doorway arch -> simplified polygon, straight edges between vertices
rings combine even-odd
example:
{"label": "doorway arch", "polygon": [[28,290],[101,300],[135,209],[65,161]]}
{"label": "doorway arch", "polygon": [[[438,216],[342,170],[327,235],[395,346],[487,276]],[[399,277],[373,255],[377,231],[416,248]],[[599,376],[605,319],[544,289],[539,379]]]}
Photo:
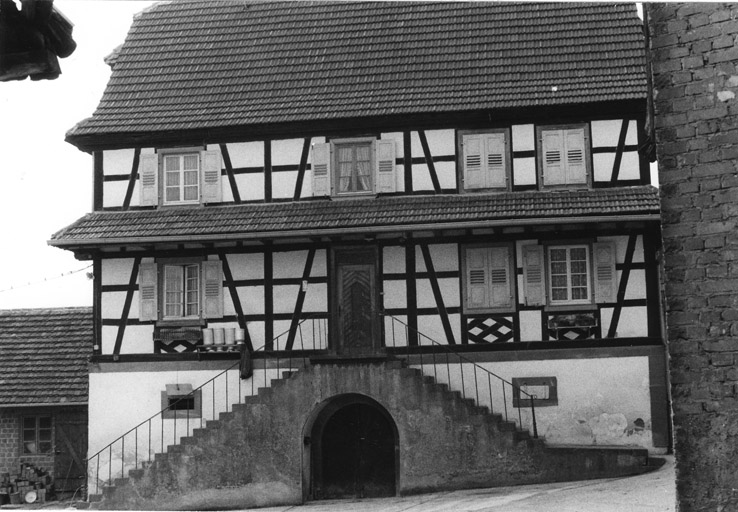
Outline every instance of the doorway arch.
{"label": "doorway arch", "polygon": [[309,470],[309,492],[308,499],[329,499],[395,496],[398,488],[399,440],[397,427],[390,413],[380,404],[368,396],[357,394],[345,394],[330,398],[318,408],[310,425],[306,425],[308,434],[306,446],[310,463],[304,468]]}

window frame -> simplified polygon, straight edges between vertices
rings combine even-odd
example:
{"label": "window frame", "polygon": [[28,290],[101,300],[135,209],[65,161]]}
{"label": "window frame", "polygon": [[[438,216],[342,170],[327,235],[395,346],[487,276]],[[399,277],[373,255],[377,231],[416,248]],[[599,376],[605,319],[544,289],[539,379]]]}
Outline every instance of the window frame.
{"label": "window frame", "polygon": [[[546,125],[536,125],[536,159],[538,170],[537,175],[539,182],[539,188],[546,189],[583,187],[592,188],[592,150],[590,126],[588,122],[580,122],[578,123],[570,123]],[[564,131],[579,130],[583,130],[583,136],[582,145],[584,149],[583,162],[584,166],[585,178],[583,183],[568,182],[568,166],[565,171],[566,179],[565,183],[551,184],[546,184],[546,169],[544,163],[545,156],[544,154],[543,133],[550,131]]]}
{"label": "window frame", "polygon": [[[330,158],[333,171],[331,178],[331,197],[352,197],[376,194],[377,185],[375,172],[376,164],[376,145],[377,137],[356,137],[348,138],[332,139],[328,141],[331,145],[331,154]],[[369,146],[369,172],[370,186],[369,190],[363,191],[351,191],[341,192],[339,183],[340,181],[340,171],[338,163],[339,153],[338,149],[342,146],[350,146],[354,147],[365,146]]]}
{"label": "window frame", "polygon": [[[495,191],[503,192],[511,190],[512,178],[511,128],[506,127],[499,127],[501,128],[479,129],[465,129],[457,130],[456,135],[457,159],[457,178],[460,193],[475,193]],[[484,135],[487,134],[500,134],[504,136],[504,168],[505,186],[500,186],[480,187],[468,188],[466,185],[466,166],[464,149],[465,145],[464,138],[469,135]],[[489,172],[485,165],[484,171]]]}
{"label": "window frame", "polygon": [[[544,247],[546,282],[546,292],[547,298],[546,303],[550,308],[559,309],[579,308],[585,306],[591,306],[595,304],[595,291],[594,274],[592,252],[592,244],[588,242],[577,242],[573,241],[568,243],[556,243],[546,244]],[[586,271],[587,299],[572,299],[572,292],[574,287],[571,280],[572,272],[570,255],[572,249],[577,249],[584,248],[586,257]],[[553,296],[553,280],[554,274],[552,268],[553,262],[551,256],[551,250],[566,249],[567,281],[566,289],[568,298],[565,300],[555,300]]]}
{"label": "window frame", "polygon": [[[53,455],[54,449],[54,427],[53,416],[49,414],[31,414],[20,416],[20,452],[22,457],[44,456]],[[38,450],[34,453],[26,450],[26,445],[25,432],[31,429],[26,428],[25,423],[27,419],[34,419],[34,437],[32,443],[34,443]],[[49,439],[41,441],[41,430],[49,432]],[[48,428],[44,427],[42,428],[40,424],[42,419],[49,419],[49,424]],[[48,443],[48,450],[40,451],[41,443]]]}
{"label": "window frame", "polygon": [[[204,259],[198,258],[162,258],[156,260],[157,270],[159,277],[157,284],[158,288],[158,306],[159,312],[157,325],[171,326],[174,325],[178,326],[201,325],[203,318],[203,303],[204,299],[203,278],[203,263]],[[184,268],[197,265],[198,273],[197,278],[198,294],[197,315],[167,316],[166,277],[166,267],[180,267]],[[186,301],[186,289],[181,290],[183,301]],[[186,304],[181,304],[184,314]]]}
{"label": "window frame", "polygon": [[[161,391],[161,410],[163,419],[175,419],[180,420],[197,419],[202,417],[202,389],[192,389],[192,385],[188,384],[179,384],[190,391],[184,391],[180,394],[170,394],[169,389],[177,385],[167,385],[165,390]],[[193,401],[193,409],[170,409],[170,401],[188,397],[192,395]]]}
{"label": "window frame", "polygon": [[[469,315],[474,315],[490,313],[511,313],[515,311],[517,303],[517,275],[515,267],[515,248],[513,243],[469,243],[460,245],[461,277],[460,275],[462,299],[462,313]],[[502,248],[507,250],[508,257],[507,266],[507,283],[510,295],[510,301],[508,305],[501,306],[475,307],[468,304],[469,289],[468,274],[468,268],[469,264],[467,254],[467,249],[494,249],[497,248]],[[489,287],[493,285],[491,272]]]}
{"label": "window frame", "polygon": [[[159,180],[158,192],[160,199],[160,206],[177,206],[200,205],[202,202],[202,182],[203,164],[202,153],[206,149],[203,147],[189,147],[187,148],[169,148],[157,150],[158,160],[158,182]],[[185,156],[197,156],[197,199],[187,200],[182,199],[175,201],[171,201],[167,200],[166,165],[167,158],[179,157],[182,164]],[[183,168],[179,170],[180,182],[180,193],[184,196],[184,172],[187,170]]]}

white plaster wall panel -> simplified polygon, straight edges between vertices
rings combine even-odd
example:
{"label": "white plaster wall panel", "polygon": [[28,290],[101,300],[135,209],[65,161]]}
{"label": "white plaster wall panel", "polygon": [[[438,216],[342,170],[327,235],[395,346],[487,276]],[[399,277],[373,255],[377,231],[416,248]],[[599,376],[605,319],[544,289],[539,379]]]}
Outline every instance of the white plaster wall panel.
{"label": "white plaster wall panel", "polygon": [[536,146],[535,141],[535,129],[533,124],[526,124],[524,125],[513,125],[511,130],[512,140],[512,151],[535,151]]}
{"label": "white plaster wall panel", "polygon": [[609,307],[605,307],[600,309],[600,330],[603,338],[606,337],[609,331],[612,320],[612,316],[615,308]]}
{"label": "white plaster wall panel", "polygon": [[291,324],[291,320],[275,320],[273,324],[274,334],[273,346],[274,350],[285,350],[288,338],[288,334],[290,329]]}
{"label": "white plaster wall panel", "polygon": [[629,151],[623,153],[622,159],[619,172],[619,180],[635,180],[640,179],[640,160],[637,151]]}
{"label": "white plaster wall panel", "polygon": [[113,326],[103,325],[101,331],[101,353],[106,355],[113,354],[114,350],[115,342],[117,336],[118,328],[117,326]]}
{"label": "white plaster wall panel", "polygon": [[327,276],[327,258],[326,260],[327,252],[325,249],[316,250],[310,275],[312,277],[323,277]]}
{"label": "white plaster wall panel", "polygon": [[637,121],[633,120],[629,121],[628,131],[626,137],[626,142],[625,140],[626,145],[638,145],[638,132]]}
{"label": "white plaster wall panel", "polygon": [[514,185],[519,186],[536,185],[536,165],[534,156],[527,158],[513,158],[513,171]]}
{"label": "white plaster wall panel", "polygon": [[276,278],[302,278],[305,265],[307,259],[308,251],[273,252],[273,276]]}
{"label": "white plaster wall panel", "polygon": [[293,347],[294,350],[321,350],[327,348],[327,341],[328,323],[327,319],[318,318],[312,319],[305,319],[299,324],[295,334],[295,339]]}
{"label": "white plaster wall panel", "polygon": [[521,274],[517,274],[517,294],[518,304],[525,304],[525,295],[524,276]]}
{"label": "white plaster wall panel", "polygon": [[271,143],[271,149],[272,165],[283,166],[281,165],[299,166],[301,156],[303,151],[304,139],[300,138],[296,139],[291,139],[273,140]]}
{"label": "white plaster wall panel", "polygon": [[119,207],[123,205],[128,185],[128,181],[112,181],[110,182],[104,182],[103,203],[103,208],[114,207]]}
{"label": "white plaster wall panel", "polygon": [[[616,246],[617,256],[616,263],[623,263],[625,260],[629,238],[626,234],[621,236],[606,236],[598,237],[597,240],[601,242],[608,241],[614,242]],[[633,256],[633,262],[638,263],[644,262],[643,243],[643,239],[642,235],[637,235],[635,248]]]}
{"label": "white plaster wall panel", "polygon": [[300,288],[298,285],[278,285],[273,287],[273,295],[274,313],[290,313],[294,312],[298,293]]}
{"label": "white plaster wall panel", "polygon": [[460,307],[460,282],[458,278],[443,278],[438,280],[439,287],[444,301],[445,308],[456,307]]}
{"label": "white plaster wall panel", "polygon": [[426,130],[425,134],[432,156],[442,156],[455,155],[456,151],[455,129],[442,129],[440,130]]}
{"label": "white plaster wall panel", "polygon": [[418,308],[433,308],[437,307],[436,301],[431,284],[429,279],[422,279],[418,278],[416,281],[416,302]]}
{"label": "white plaster wall panel", "polygon": [[[535,412],[539,435],[551,446],[571,444],[637,446],[652,450],[648,358],[644,357],[531,361],[509,361],[498,363],[478,363],[483,367],[508,381],[516,377],[557,377],[558,406],[536,407]],[[473,366],[469,364],[462,369],[459,365],[452,365],[450,389],[462,391],[461,371],[464,373],[463,386],[466,396],[476,397],[476,387],[488,390],[487,375],[477,370],[476,380]],[[499,382],[492,385],[492,409],[504,414],[506,400],[508,416],[517,420],[519,410],[512,407],[512,392],[509,386],[505,386],[505,399],[502,394],[502,387]],[[530,407],[520,409],[523,427],[532,431]],[[445,365],[437,365],[436,374],[439,382],[448,383],[448,374]],[[479,394],[481,405],[490,406],[490,396],[488,392]],[[423,370],[426,375],[434,375],[432,365],[425,364]],[[636,427],[637,419],[645,424],[643,431]]]}
{"label": "white plaster wall panel", "polygon": [[591,127],[592,147],[617,147],[622,124],[622,119],[613,119],[611,120],[607,120],[591,121]]}
{"label": "white plaster wall panel", "polygon": [[247,326],[254,350],[261,348],[265,345],[265,321],[247,321]]}
{"label": "white plaster wall panel", "polygon": [[264,143],[261,141],[251,141],[253,142],[231,143],[226,145],[233,169],[241,168],[264,168]]}
{"label": "white plaster wall panel", "polygon": [[237,185],[239,189],[239,193],[242,201],[248,201],[263,200],[264,196],[265,178],[263,172],[259,173],[240,174],[236,175]]}
{"label": "white plaster wall panel", "polygon": [[[436,272],[449,271],[459,271],[458,244],[432,244],[428,246],[433,266]],[[423,254],[420,247],[416,245],[416,272],[425,272],[427,271]]]}
{"label": "white plaster wall panel", "polygon": [[433,191],[434,189],[433,183],[431,179],[430,172],[427,164],[423,163],[413,164],[412,168],[413,178],[413,191]]}
{"label": "white plaster wall panel", "polygon": [[593,161],[594,181],[599,182],[610,182],[612,177],[613,166],[615,158],[615,153],[599,153],[593,155]]}
{"label": "white plaster wall panel", "polygon": [[133,265],[133,258],[116,258],[114,259],[105,259],[101,260],[102,285],[127,285],[129,281]]}
{"label": "white plaster wall panel", "polygon": [[259,279],[264,279],[264,259],[262,253],[245,253],[243,254],[227,254],[227,260],[232,276],[234,280]]}
{"label": "white plaster wall panel", "polygon": [[626,307],[622,309],[617,329],[617,337],[635,337],[648,336],[648,316],[647,307]]}
{"label": "white plaster wall panel", "polygon": [[[632,269],[630,273],[626,289],[625,298],[626,300],[635,299],[646,299],[647,297],[645,271],[640,269]],[[620,283],[621,272],[618,272],[618,278]]]}
{"label": "white plaster wall panel", "polygon": [[272,197],[276,199],[290,199],[294,197],[294,192],[297,180],[298,171],[272,171]]}
{"label": "white plaster wall panel", "polygon": [[[238,288],[238,294],[242,309],[245,315],[256,314],[262,314],[265,312],[264,307],[264,286],[247,286]],[[235,310],[231,312],[226,312],[226,315],[235,314]],[[227,291],[225,295],[230,295]]]}
{"label": "white plaster wall panel", "polygon": [[140,181],[136,180],[134,184],[129,206],[134,207],[140,206]]}
{"label": "white plaster wall panel", "polygon": [[384,274],[405,273],[405,248],[401,246],[388,246],[383,248],[383,268],[382,270]]}
{"label": "white plaster wall panel", "polygon": [[542,340],[542,316],[540,311],[519,311],[519,322],[520,338],[521,342],[540,341]]}
{"label": "white plaster wall panel", "polygon": [[384,292],[384,299],[383,303],[385,308],[390,308],[394,309],[407,307],[406,294],[406,285],[405,281],[395,280],[386,280],[383,282]]}
{"label": "white plaster wall panel", "polygon": [[120,175],[130,176],[134,158],[135,150],[131,147],[130,149],[108,150],[103,151],[103,173],[105,176]]}
{"label": "white plaster wall panel", "polygon": [[[400,159],[404,158],[404,140],[403,133],[399,132],[393,132],[389,133],[382,133],[380,137],[381,140],[395,140],[395,153],[396,159]],[[396,163],[395,166],[396,190],[400,192],[404,191],[404,166]]]}
{"label": "white plaster wall panel", "polygon": [[307,313],[318,312],[327,312],[328,308],[328,287],[326,283],[309,283],[304,299],[303,312]]}
{"label": "white plaster wall panel", "polygon": [[[121,292],[103,292],[101,298],[101,317],[104,319],[121,319],[127,293],[123,291]],[[137,310],[134,318],[138,318]],[[129,319],[133,316],[129,314]]]}
{"label": "white plaster wall panel", "polygon": [[[429,346],[436,345],[447,345],[447,339],[440,316],[436,315],[418,315],[418,332],[419,330],[418,343],[421,345]],[[453,328],[454,332],[454,336],[457,336],[457,329]],[[457,337],[456,342],[460,341]]]}
{"label": "white plaster wall panel", "polygon": [[124,338],[121,347],[120,354],[149,354],[153,353],[153,325],[126,325]]}
{"label": "white plaster wall panel", "polygon": [[434,163],[440,186],[443,189],[456,189],[457,185],[456,174],[456,162],[436,162]]}

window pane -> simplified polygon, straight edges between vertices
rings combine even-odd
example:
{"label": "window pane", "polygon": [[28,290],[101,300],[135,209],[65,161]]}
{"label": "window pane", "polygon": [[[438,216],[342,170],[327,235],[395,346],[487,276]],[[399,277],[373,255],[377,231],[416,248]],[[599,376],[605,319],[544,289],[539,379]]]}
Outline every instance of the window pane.
{"label": "window pane", "polygon": [[183,170],[197,170],[199,167],[199,155],[195,154],[189,155],[184,155],[183,160]]}
{"label": "window pane", "polygon": [[172,410],[194,410],[195,404],[194,396],[174,396],[172,397],[168,397],[169,409]]}
{"label": "window pane", "polygon": [[566,288],[562,289],[558,288],[559,289],[552,289],[552,299],[555,301],[563,301],[568,300],[567,292]]}
{"label": "window pane", "polygon": [[197,316],[199,313],[199,267],[196,265],[190,265],[185,268],[186,272],[186,281],[185,285],[186,295],[186,316]]}
{"label": "window pane", "polygon": [[39,453],[50,453],[52,450],[52,443],[50,442],[40,442],[39,445]]}
{"label": "window pane", "polygon": [[42,441],[51,441],[52,437],[52,433],[51,429],[40,429],[39,432],[39,440]]}
{"label": "window pane", "polygon": [[165,172],[174,171],[179,171],[180,167],[179,165],[180,161],[179,156],[169,156],[164,158],[165,166]]}
{"label": "window pane", "polygon": [[52,417],[40,417],[39,420],[39,428],[46,429],[50,429],[52,425],[51,418]]}
{"label": "window pane", "polygon": [[170,317],[181,317],[182,315],[183,280],[182,267],[173,265],[164,266],[165,311],[165,316]]}
{"label": "window pane", "polygon": [[26,429],[31,429],[35,430],[36,426],[36,417],[24,417],[23,420],[23,428]]}
{"label": "window pane", "polygon": [[549,253],[551,261],[556,262],[566,261],[566,253],[567,253],[566,249],[551,249]]}

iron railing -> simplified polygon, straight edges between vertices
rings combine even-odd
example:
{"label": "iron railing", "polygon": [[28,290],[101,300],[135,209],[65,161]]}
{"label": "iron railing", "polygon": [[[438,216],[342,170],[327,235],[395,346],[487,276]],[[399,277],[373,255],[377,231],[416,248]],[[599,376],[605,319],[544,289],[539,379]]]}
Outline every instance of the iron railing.
{"label": "iron railing", "polygon": [[[383,318],[391,320],[391,326],[384,325],[385,331],[385,348],[391,348],[398,356],[406,355],[408,365],[412,367],[417,366],[424,375],[432,376],[436,382],[447,384],[450,391],[459,391],[463,399],[473,398],[477,406],[488,407],[491,414],[498,413],[508,422],[512,420],[522,430],[530,429],[534,438],[538,438],[534,399],[538,398],[475,362],[454,349],[452,345],[441,343],[413,328],[400,319],[384,313]],[[411,346],[409,342],[411,332],[418,341],[418,346]],[[511,403],[517,410],[517,423],[509,410]],[[398,330],[404,335],[404,345],[399,344]],[[424,341],[433,348],[428,351],[423,350]],[[501,392],[497,394],[494,389],[501,385]],[[529,411],[524,415],[528,421],[524,423],[523,410]],[[514,404],[517,393],[517,408]]]}
{"label": "iron railing", "polygon": [[[327,318],[305,318],[296,325],[275,337],[270,345],[266,344],[253,352],[264,356],[259,359],[252,358],[252,375],[246,380],[242,380],[236,370],[240,364],[240,359],[227,368],[188,393],[180,396],[166,407],[127,431],[86,460],[88,494],[99,494],[101,487],[113,484],[116,478],[124,478],[130,470],[143,469],[151,463],[157,450],[163,453],[169,444],[178,444],[178,437],[191,436],[195,428],[203,428],[208,420],[217,420],[220,413],[231,411],[234,404],[244,403],[244,396],[258,396],[258,387],[268,387],[272,379],[281,377],[281,371],[291,371],[306,365],[306,357],[304,328],[311,329],[312,345],[308,350],[326,349],[326,336]],[[277,347],[284,346],[288,338],[292,340],[292,349],[285,356],[281,350],[265,350],[266,346]],[[200,400],[200,413],[192,412],[189,407],[181,411],[177,405],[194,402]],[[238,399],[231,403],[229,398],[236,394]],[[210,403],[206,406],[204,402],[207,397]]]}

